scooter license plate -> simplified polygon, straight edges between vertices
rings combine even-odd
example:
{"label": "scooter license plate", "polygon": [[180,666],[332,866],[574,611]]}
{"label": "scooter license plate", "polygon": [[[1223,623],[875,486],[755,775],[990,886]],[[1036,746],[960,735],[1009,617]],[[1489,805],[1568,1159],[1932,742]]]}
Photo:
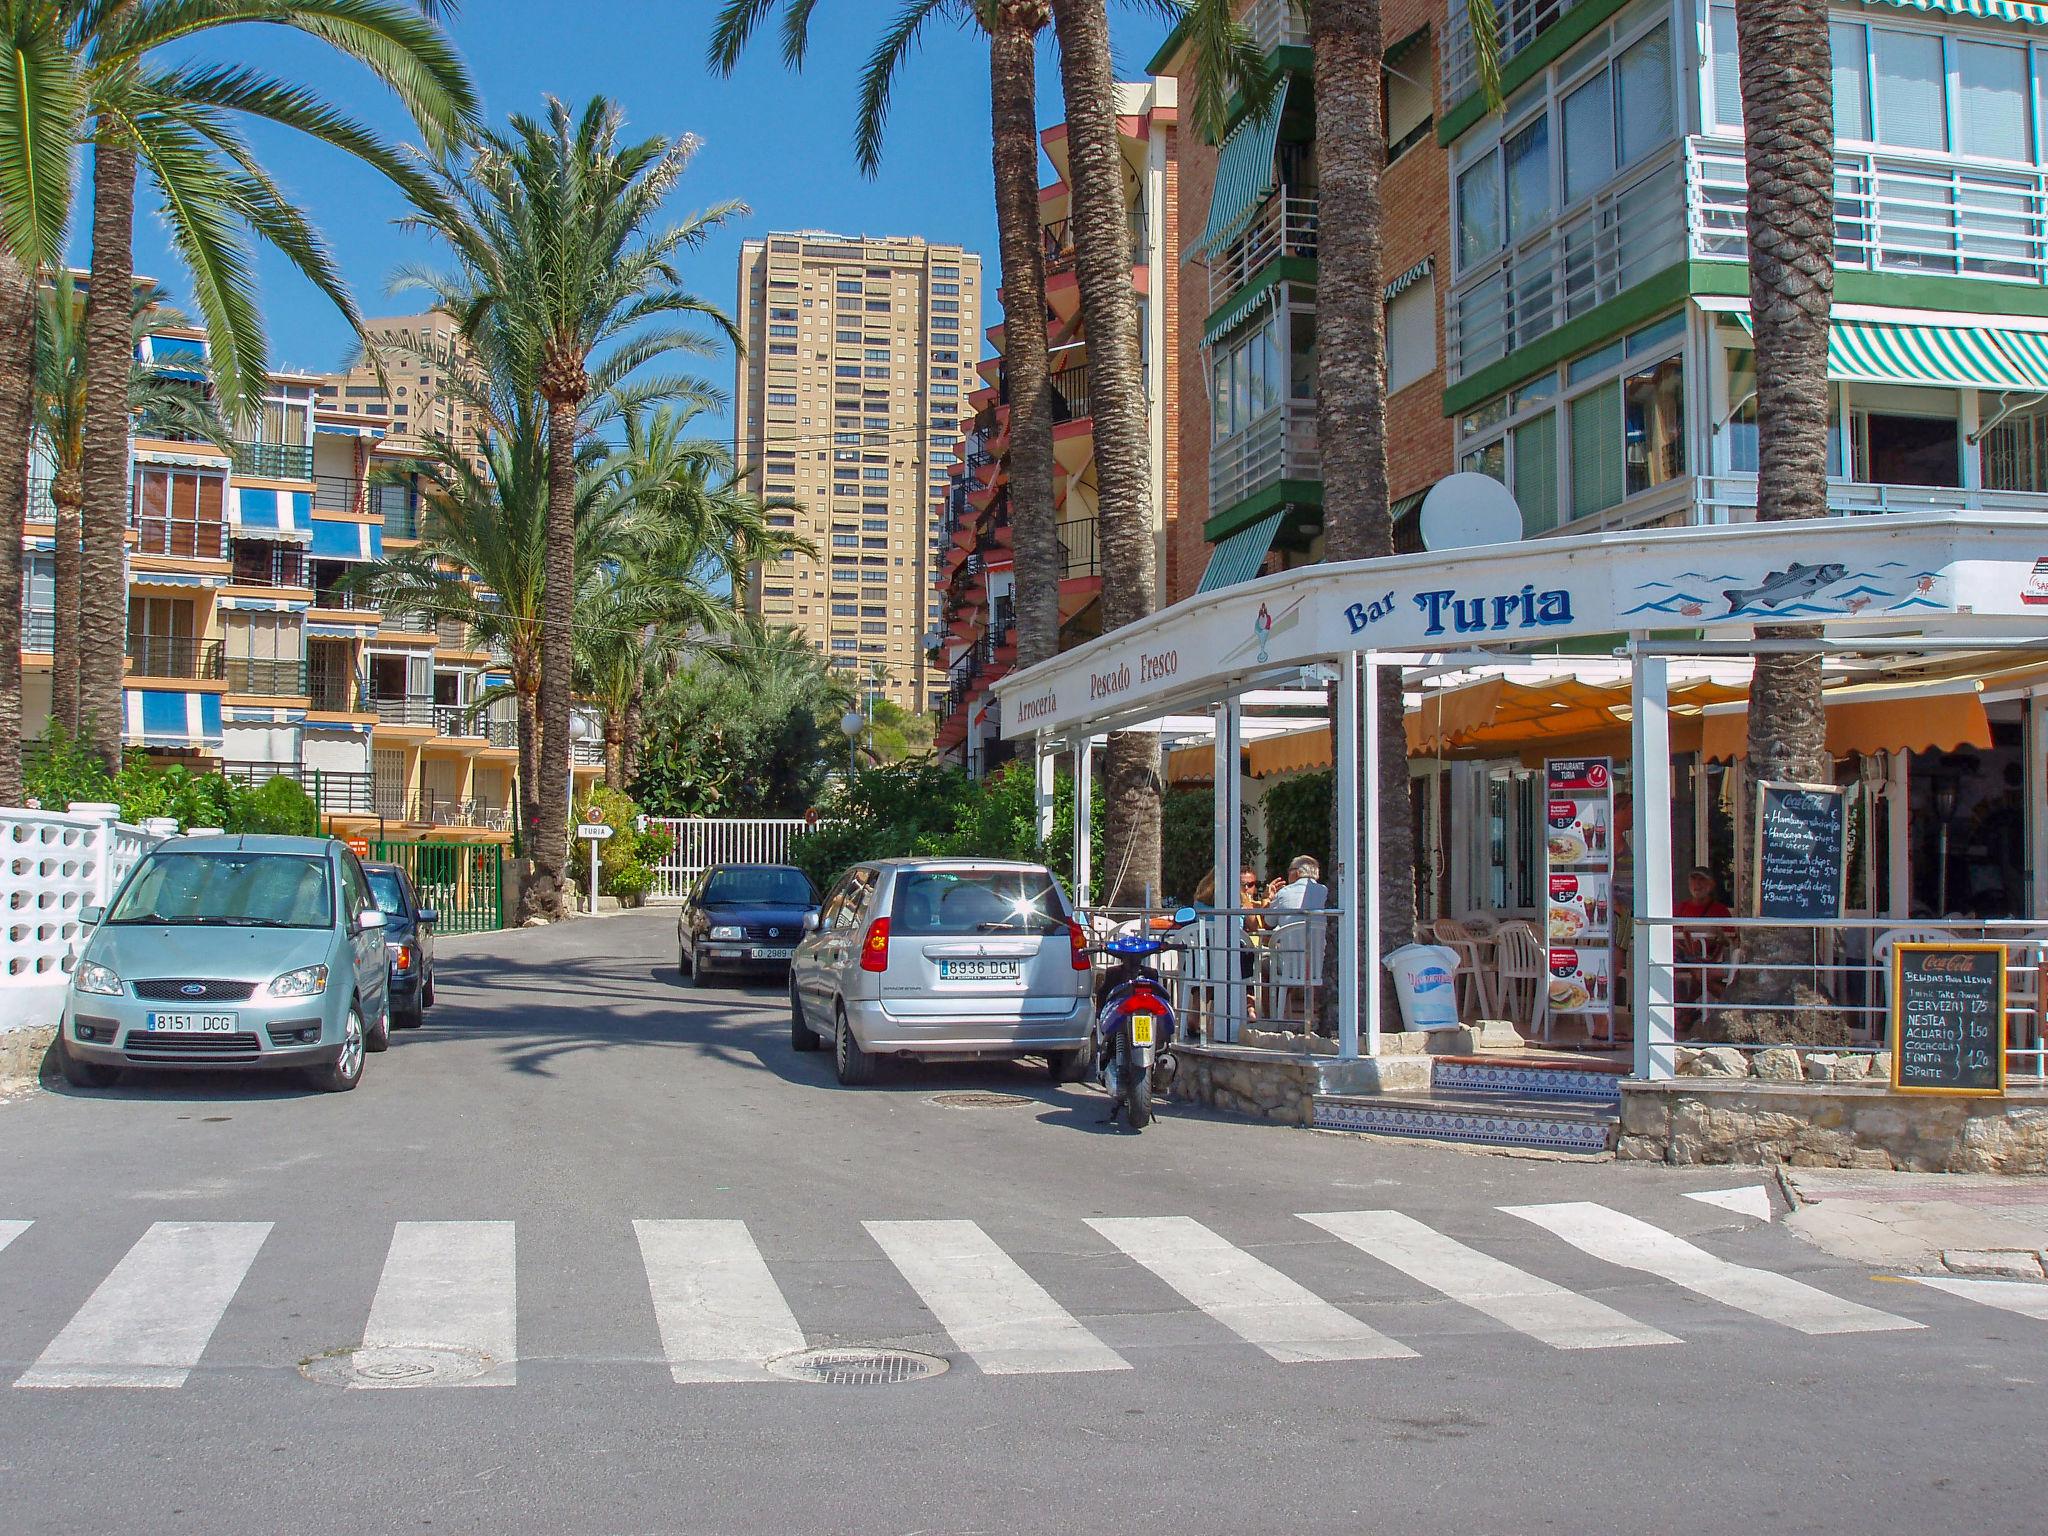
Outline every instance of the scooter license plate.
{"label": "scooter license plate", "polygon": [[1133,1014],[1129,1022],[1132,1044],[1142,1046],[1150,1046],[1154,1044],[1154,1033],[1155,1017],[1150,1014]]}

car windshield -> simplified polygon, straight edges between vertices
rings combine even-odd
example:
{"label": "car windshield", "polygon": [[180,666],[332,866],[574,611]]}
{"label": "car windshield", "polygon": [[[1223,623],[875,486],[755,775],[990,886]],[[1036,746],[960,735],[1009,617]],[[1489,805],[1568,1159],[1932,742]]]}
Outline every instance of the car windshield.
{"label": "car windshield", "polygon": [[407,909],[399,875],[395,871],[366,868],[365,875],[379,909],[388,913],[404,913]]}
{"label": "car windshield", "polygon": [[806,906],[815,904],[814,892],[806,876],[799,870],[791,868],[762,867],[721,869],[713,872],[707,882],[701,900],[705,903]]}
{"label": "car windshield", "polygon": [[321,928],[332,923],[333,904],[327,861],[318,857],[247,851],[160,851],[149,854],[119,895],[107,919],[110,923]]}
{"label": "car windshield", "polygon": [[1066,922],[1065,908],[1048,874],[1039,870],[909,870],[898,876],[892,914],[892,933],[911,936],[987,933],[1049,934],[1061,930]]}

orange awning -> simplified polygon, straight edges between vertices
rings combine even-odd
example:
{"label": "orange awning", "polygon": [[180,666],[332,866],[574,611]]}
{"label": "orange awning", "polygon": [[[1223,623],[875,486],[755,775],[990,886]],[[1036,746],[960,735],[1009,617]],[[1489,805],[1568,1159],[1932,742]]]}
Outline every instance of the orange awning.
{"label": "orange awning", "polygon": [[1249,774],[1254,778],[1330,768],[1334,763],[1331,732],[1327,725],[1310,730],[1268,738],[1250,743],[1247,754]]}
{"label": "orange awning", "polygon": [[[1596,683],[1563,676],[1540,684],[1523,684],[1496,677],[1458,689],[1424,695],[1420,709],[1406,716],[1409,753],[1418,757],[1450,757],[1574,755],[1561,744],[1592,738],[1620,737],[1625,746],[1629,728],[1631,693],[1627,682]],[[1675,731],[1692,710],[1745,697],[1740,687],[1703,681],[1671,690]]]}
{"label": "orange awning", "polygon": [[[1991,728],[1980,696],[1972,689],[1875,699],[1855,697],[1866,690],[1842,689],[1825,699],[1827,748],[1832,757],[1906,751],[1947,751],[1964,747],[1991,748]],[[1705,716],[1701,750],[1707,760],[1728,761],[1748,755],[1748,715],[1746,709]]]}

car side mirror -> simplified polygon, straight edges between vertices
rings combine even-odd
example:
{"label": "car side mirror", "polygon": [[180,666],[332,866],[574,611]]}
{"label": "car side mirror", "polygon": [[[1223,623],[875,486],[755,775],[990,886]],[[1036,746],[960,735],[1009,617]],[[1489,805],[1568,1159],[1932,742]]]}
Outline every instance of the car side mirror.
{"label": "car side mirror", "polygon": [[417,922],[424,926],[436,924],[438,920],[438,913],[436,909],[422,908],[417,915]]}
{"label": "car side mirror", "polygon": [[802,921],[803,930],[807,933],[817,932],[820,922],[819,912],[814,911],[807,911],[804,915]]}
{"label": "car side mirror", "polygon": [[357,922],[358,929],[364,931],[380,930],[387,925],[387,916],[380,910],[372,908],[365,910],[358,915]]}
{"label": "car side mirror", "polygon": [[86,905],[79,909],[78,919],[81,925],[87,927],[97,926],[102,920],[104,916],[104,909],[98,905]]}

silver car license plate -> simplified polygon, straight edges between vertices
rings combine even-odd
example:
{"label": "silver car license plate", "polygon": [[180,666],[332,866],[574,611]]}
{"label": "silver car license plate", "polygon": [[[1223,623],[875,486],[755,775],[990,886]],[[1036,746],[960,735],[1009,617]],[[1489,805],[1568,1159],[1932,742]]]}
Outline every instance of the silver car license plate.
{"label": "silver car license plate", "polygon": [[1021,961],[1013,959],[974,959],[940,960],[939,965],[939,979],[944,980],[1017,980],[1021,978]]}
{"label": "silver car license plate", "polygon": [[167,1031],[197,1033],[234,1033],[237,1027],[237,1016],[230,1013],[186,1013],[150,1012],[146,1017],[146,1027],[152,1031]]}
{"label": "silver car license plate", "polygon": [[793,958],[793,947],[756,947],[751,950],[751,958],[758,960],[788,960]]}

